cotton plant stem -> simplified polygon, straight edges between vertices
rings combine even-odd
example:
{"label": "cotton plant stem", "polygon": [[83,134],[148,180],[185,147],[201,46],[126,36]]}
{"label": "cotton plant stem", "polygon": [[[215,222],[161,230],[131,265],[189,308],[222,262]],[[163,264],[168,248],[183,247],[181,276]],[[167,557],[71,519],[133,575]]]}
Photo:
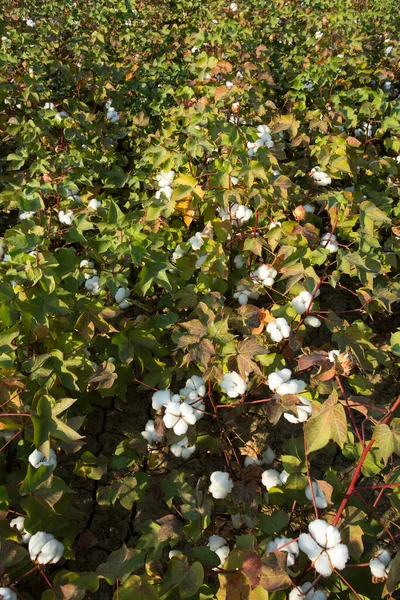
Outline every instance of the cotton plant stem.
{"label": "cotton plant stem", "polygon": [[306,441],[306,435],[305,428],[303,428],[304,448],[306,465],[307,475],[308,480],[312,498],[312,502],[314,507],[315,517],[317,520],[319,517],[318,509],[317,507],[315,495],[313,486],[313,482],[311,476],[310,477],[309,462],[308,455],[306,449],[307,446]]}
{"label": "cotton plant stem", "polygon": [[[342,514],[347,505],[350,498],[356,486],[357,481],[362,469],[364,463],[369,452],[373,446],[376,440],[371,439],[371,441],[364,447],[360,458],[347,491],[340,505],[332,524],[336,526],[339,521]],[[400,404],[400,396],[395,402],[383,420],[381,424],[386,424],[390,419]]]}

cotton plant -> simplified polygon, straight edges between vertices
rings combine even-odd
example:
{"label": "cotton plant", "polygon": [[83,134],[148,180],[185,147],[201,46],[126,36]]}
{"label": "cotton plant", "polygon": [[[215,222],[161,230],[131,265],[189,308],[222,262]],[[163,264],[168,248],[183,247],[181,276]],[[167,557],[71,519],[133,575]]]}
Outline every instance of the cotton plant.
{"label": "cotton plant", "polygon": [[181,458],[185,460],[189,458],[196,450],[196,445],[189,446],[189,442],[186,436],[170,446],[170,450],[174,456]]}
{"label": "cotton plant", "polygon": [[229,473],[224,472],[220,471],[214,471],[210,476],[210,485],[208,489],[214,499],[225,499],[229,494],[232,490],[234,485],[230,477]]}
{"label": "cotton plant", "polygon": [[171,197],[173,192],[173,188],[171,187],[175,177],[175,170],[171,170],[166,172],[162,171],[155,177],[157,181],[159,188],[155,195],[157,199],[161,199],[161,194],[164,194],[169,200]]}
{"label": "cotton plant", "polygon": [[268,323],[267,328],[267,332],[271,338],[274,342],[278,343],[285,339],[289,338],[291,331],[290,326],[285,318],[279,317],[275,321]]}
{"label": "cotton plant", "polygon": [[380,579],[387,579],[393,561],[392,561],[390,553],[384,549],[380,549],[370,561],[369,565],[372,575]]}
{"label": "cotton plant", "polygon": [[264,264],[259,266],[256,270],[250,273],[251,279],[260,284],[266,287],[272,287],[275,282],[275,278],[277,277],[278,273],[276,269],[269,265]]}
{"label": "cotton plant", "polygon": [[58,212],[58,218],[61,224],[70,225],[72,225],[74,218],[74,214],[72,210],[65,212],[61,210],[61,211]]}
{"label": "cotton plant", "polygon": [[282,536],[274,539],[267,544],[265,553],[268,554],[276,550],[287,553],[287,567],[291,567],[294,565],[299,554],[299,547],[297,542],[289,538]]}
{"label": "cotton plant", "polygon": [[231,398],[236,398],[243,395],[247,390],[247,383],[238,373],[234,371],[226,372],[220,384],[221,389]]}
{"label": "cotton plant", "polygon": [[36,449],[29,455],[28,460],[31,465],[36,469],[42,466],[51,467],[55,469],[57,465],[57,456],[54,450],[50,447],[49,454],[49,459],[43,453]]}
{"label": "cotton plant", "polygon": [[119,306],[120,309],[125,309],[129,307],[130,305],[129,301],[127,300],[130,296],[130,292],[129,288],[123,287],[119,287],[115,295],[115,300]]}
{"label": "cotton plant", "polygon": [[21,516],[15,518],[10,521],[10,527],[13,528],[13,527],[17,529],[21,535],[21,543],[27,544],[29,541],[32,536],[32,534],[27,531],[26,530],[24,526],[25,522],[25,517]]}
{"label": "cotton plant", "polygon": [[318,186],[327,186],[331,184],[332,183],[332,179],[323,171],[318,167],[316,167],[311,170],[310,174]]}
{"label": "cotton plant", "polygon": [[294,587],[289,594],[288,600],[327,600],[326,594],[321,590],[316,590],[313,586],[312,582],[305,582],[304,584]]}
{"label": "cotton plant", "polygon": [[347,546],[341,542],[341,536],[339,530],[334,526],[321,519],[316,519],[310,523],[308,529],[310,533],[301,533],[299,537],[299,549],[306,554],[311,561],[316,571],[323,576],[328,577],[332,574],[334,569],[340,570],[344,569],[349,558],[349,551]]}
{"label": "cotton plant", "polygon": [[336,253],[338,250],[338,246],[337,237],[332,233],[324,233],[320,239],[320,245],[321,247],[326,249],[331,253]]}
{"label": "cotton plant", "polygon": [[325,494],[321,488],[317,483],[313,481],[312,484],[312,491],[309,484],[305,489],[305,495],[308,500],[313,501],[313,493],[314,495],[315,503],[317,508],[324,509],[328,506],[328,501]]}
{"label": "cotton plant", "polygon": [[60,542],[51,534],[39,531],[30,538],[28,548],[31,560],[39,563],[40,564],[55,564],[60,560],[64,552],[64,545]]}
{"label": "cotton plant", "polygon": [[[230,549],[226,541],[223,537],[216,535],[211,535],[207,544],[212,552],[214,552],[219,557],[220,561],[219,568],[222,568],[228,557],[230,552]],[[217,571],[217,568],[212,569]]]}

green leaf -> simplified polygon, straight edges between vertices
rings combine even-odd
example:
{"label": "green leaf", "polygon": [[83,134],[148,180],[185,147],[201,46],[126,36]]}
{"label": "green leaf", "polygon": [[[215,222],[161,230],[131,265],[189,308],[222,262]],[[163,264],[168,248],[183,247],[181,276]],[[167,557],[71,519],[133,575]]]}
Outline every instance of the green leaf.
{"label": "green leaf", "polygon": [[144,578],[136,575],[131,575],[124,583],[124,585],[120,587],[118,593],[114,593],[113,600],[158,600],[159,596],[155,587],[150,585]]}
{"label": "green leaf", "polygon": [[400,456],[400,419],[394,419],[391,424],[391,426],[384,424],[380,424],[375,427],[373,431],[373,436],[378,446],[385,464],[386,464],[391,455],[395,452]]}
{"label": "green leaf", "polygon": [[337,402],[337,394],[334,390],[324,404],[322,409],[317,415],[310,418],[304,426],[304,430],[306,438],[306,450],[307,454],[323,448],[332,439],[342,448],[347,438],[347,420],[345,411],[343,406]]}
{"label": "green leaf", "polygon": [[289,522],[289,518],[288,514],[280,510],[275,510],[271,515],[259,514],[258,519],[258,526],[261,531],[270,535],[277,534],[284,530]]}
{"label": "green leaf", "polygon": [[128,549],[124,543],[120,549],[111,553],[106,562],[102,564],[96,569],[96,573],[101,577],[102,577],[111,585],[115,583],[117,579],[122,583],[132,574],[132,572],[140,568],[144,565],[145,555],[140,550]]}
{"label": "green leaf", "polygon": [[391,345],[390,351],[397,356],[400,356],[400,331],[397,331],[391,335],[390,345]]}

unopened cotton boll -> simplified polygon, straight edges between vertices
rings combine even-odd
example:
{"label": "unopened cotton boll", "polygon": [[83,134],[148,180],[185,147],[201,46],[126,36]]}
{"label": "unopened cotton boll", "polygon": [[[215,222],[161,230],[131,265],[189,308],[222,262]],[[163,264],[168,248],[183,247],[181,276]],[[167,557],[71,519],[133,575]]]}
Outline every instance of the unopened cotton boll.
{"label": "unopened cotton boll", "polygon": [[43,532],[38,532],[32,536],[29,542],[29,551],[31,560],[36,561],[40,564],[54,564],[58,562],[64,553],[64,547],[62,543],[55,539],[53,535]]}
{"label": "unopened cotton boll", "polygon": [[333,569],[342,570],[345,566],[349,558],[349,552],[347,546],[341,543],[341,536],[339,530],[334,526],[321,519],[316,519],[309,524],[309,533],[302,533],[299,537],[299,548],[308,556],[317,572],[324,576],[328,577],[332,574]]}
{"label": "unopened cotton boll", "polygon": [[284,339],[289,337],[291,332],[291,328],[285,318],[277,318],[274,322],[268,323],[267,327],[267,331],[273,341],[279,343]]}
{"label": "unopened cotton boll", "polygon": [[160,390],[156,392],[155,392],[152,397],[152,407],[154,410],[158,410],[162,407],[165,407],[170,402],[171,398],[171,394],[170,390]]}
{"label": "unopened cotton boll", "polygon": [[88,204],[88,207],[92,209],[93,211],[97,211],[101,206],[101,201],[96,200],[98,199],[93,198]]}
{"label": "unopened cotton boll", "polygon": [[321,590],[315,590],[311,582],[305,582],[303,585],[295,587],[290,593],[287,600],[327,600],[326,594]]}
{"label": "unopened cotton boll", "polygon": [[35,212],[36,211],[26,211],[19,214],[19,220],[22,221],[30,219],[34,216]]}
{"label": "unopened cotton boll", "polygon": [[[210,536],[207,546],[208,545],[211,551],[218,555],[220,562],[219,567],[221,568],[224,564],[230,552],[229,546],[227,545],[226,541],[222,536],[215,535]],[[217,570],[215,567],[213,570]]]}
{"label": "unopened cotton boll", "polygon": [[334,253],[338,251],[338,244],[337,239],[335,235],[331,233],[326,233],[321,237],[320,241],[320,245],[322,248],[326,248],[330,253]]}
{"label": "unopened cotton boll", "polygon": [[229,473],[224,472],[220,471],[215,471],[210,475],[210,479],[211,483],[209,487],[209,491],[215,499],[222,499],[226,498],[233,488],[233,483],[230,477]]}
{"label": "unopened cotton boll", "polygon": [[24,525],[25,521],[25,517],[21,516],[15,518],[10,521],[10,527],[14,527],[21,533],[22,537],[22,543],[28,543],[30,539],[32,534],[26,531]]}
{"label": "unopened cotton boll", "polygon": [[54,470],[57,465],[57,456],[54,450],[50,448],[49,455],[48,459],[43,453],[36,449],[29,455],[28,459],[31,465],[36,469],[43,465],[47,467],[51,466]]}
{"label": "unopened cotton boll", "polygon": [[171,445],[170,448],[171,452],[177,457],[181,457],[185,460],[189,458],[195,451],[196,447],[195,445],[189,446],[188,438],[184,436],[184,438],[176,443]]}
{"label": "unopened cotton boll", "polygon": [[225,393],[231,398],[235,398],[242,395],[246,392],[247,388],[247,384],[237,372],[233,371],[225,373],[223,378],[221,382],[220,381],[220,386]]}
{"label": "unopened cotton boll", "polygon": [[[318,508],[323,509],[328,506],[328,502],[325,494],[318,484],[316,482],[312,482],[312,486],[316,505]],[[311,501],[313,500],[311,487],[308,485],[305,490],[305,494],[307,499]]]}
{"label": "unopened cotton boll", "polygon": [[377,553],[374,558],[370,560],[369,564],[372,575],[381,579],[385,578],[385,580],[388,576],[392,563],[391,557],[388,551],[384,549],[380,549]]}
{"label": "unopened cotton boll", "polygon": [[299,554],[299,549],[297,541],[292,541],[288,538],[284,536],[273,539],[275,540],[268,542],[266,549],[266,555],[276,550],[287,553],[287,566],[290,567],[294,565],[296,558]]}
{"label": "unopened cotton boll", "polygon": [[165,413],[163,419],[165,426],[172,429],[176,435],[183,435],[187,432],[189,425],[194,425],[196,422],[196,418],[192,406],[187,403],[172,400],[165,406]]}
{"label": "unopened cotton boll", "polygon": [[58,218],[61,224],[71,225],[73,221],[74,217],[73,211],[69,210],[68,212],[60,211],[58,213]]}
{"label": "unopened cotton boll", "polygon": [[298,314],[302,314],[308,310],[312,310],[312,294],[307,291],[302,291],[299,295],[292,299],[292,305]]}
{"label": "unopened cotton boll", "polygon": [[3,600],[17,600],[17,596],[10,588],[0,587],[0,596],[2,599]]}
{"label": "unopened cotton boll", "polygon": [[153,442],[157,442],[161,440],[163,437],[156,433],[154,421],[150,419],[146,423],[144,431],[141,432],[142,437],[151,445]]}
{"label": "unopened cotton boll", "polygon": [[[297,416],[287,412],[283,413],[284,418],[288,421],[294,424],[303,423],[308,420],[312,413],[312,405],[310,401],[304,397],[298,396],[298,398],[302,405],[296,405]],[[296,386],[300,380],[291,380],[296,382]],[[278,390],[284,389],[282,385]],[[279,392],[282,394],[284,392]]]}
{"label": "unopened cotton boll", "polygon": [[304,323],[309,326],[314,328],[318,328],[320,327],[322,323],[321,320],[314,316],[310,315],[309,315],[304,319]]}
{"label": "unopened cotton boll", "polygon": [[101,290],[99,282],[100,280],[98,276],[94,276],[86,280],[85,284],[85,288],[93,294],[91,295],[97,295],[99,294]]}

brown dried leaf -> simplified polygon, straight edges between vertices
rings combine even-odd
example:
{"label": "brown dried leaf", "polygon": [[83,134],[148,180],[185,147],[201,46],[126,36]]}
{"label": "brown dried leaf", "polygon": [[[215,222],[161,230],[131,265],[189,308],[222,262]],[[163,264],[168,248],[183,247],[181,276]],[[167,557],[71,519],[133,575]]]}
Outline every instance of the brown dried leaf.
{"label": "brown dried leaf", "polygon": [[246,552],[243,562],[242,571],[249,581],[252,588],[257,587],[260,583],[262,563],[261,557],[255,552]]}

